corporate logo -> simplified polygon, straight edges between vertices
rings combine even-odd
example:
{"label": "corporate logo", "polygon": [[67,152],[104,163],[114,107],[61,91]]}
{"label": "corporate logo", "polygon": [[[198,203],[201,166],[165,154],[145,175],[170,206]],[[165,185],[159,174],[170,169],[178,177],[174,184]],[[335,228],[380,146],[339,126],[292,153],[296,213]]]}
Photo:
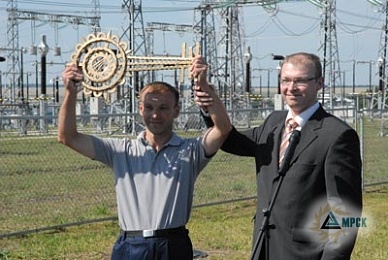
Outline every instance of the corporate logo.
{"label": "corporate logo", "polygon": [[338,203],[332,202],[329,204],[326,199],[323,199],[313,205],[309,211],[305,223],[308,236],[314,241],[319,243],[323,243],[329,240],[335,243],[345,243],[353,235],[359,231],[357,230],[367,228],[369,224],[367,217],[361,216],[361,211],[344,202]]}

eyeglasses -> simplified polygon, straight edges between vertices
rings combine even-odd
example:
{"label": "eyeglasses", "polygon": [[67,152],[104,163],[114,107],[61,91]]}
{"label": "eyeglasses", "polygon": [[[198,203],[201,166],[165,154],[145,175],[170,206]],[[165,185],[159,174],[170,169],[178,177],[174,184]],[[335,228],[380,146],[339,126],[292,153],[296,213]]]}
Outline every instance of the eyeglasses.
{"label": "eyeglasses", "polygon": [[281,79],[281,84],[285,86],[290,85],[292,83],[296,86],[302,86],[307,85],[308,82],[317,79],[316,77],[313,77],[309,78],[303,78],[293,79],[284,78],[286,79]]}

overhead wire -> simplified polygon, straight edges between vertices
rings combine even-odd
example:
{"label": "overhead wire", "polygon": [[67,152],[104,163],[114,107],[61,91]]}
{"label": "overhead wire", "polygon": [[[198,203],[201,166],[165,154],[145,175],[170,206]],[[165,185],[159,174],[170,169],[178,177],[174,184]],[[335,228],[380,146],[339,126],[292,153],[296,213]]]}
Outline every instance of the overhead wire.
{"label": "overhead wire", "polygon": [[[378,27],[372,26],[381,21],[371,21],[369,24],[365,25],[360,25],[352,23],[342,22],[337,16],[336,23],[338,28],[340,28],[345,32],[351,34],[355,34],[363,32],[369,30],[381,30],[380,25],[380,23]],[[358,30],[352,29],[351,28],[351,27],[355,28],[359,28]]]}
{"label": "overhead wire", "polygon": [[[320,19],[315,17],[306,15],[304,14],[296,13],[289,11],[287,11],[280,9],[277,14],[272,16],[272,22],[273,20],[275,26],[285,34],[289,36],[299,36],[306,35],[312,32],[318,27],[320,23]],[[279,14],[286,14],[297,17],[304,17],[304,18],[312,20],[311,26],[306,29],[302,32],[298,33],[294,32],[282,22],[279,18]],[[286,19],[281,19],[284,20]]]}
{"label": "overhead wire", "polygon": [[[320,24],[321,20],[322,19],[298,13],[287,11],[281,9],[275,14],[271,14],[271,19],[276,27],[285,34],[289,36],[300,36],[308,34],[315,30]],[[380,27],[373,27],[373,25],[380,22],[381,20],[374,17],[367,16],[353,13],[352,12],[339,10],[340,12],[360,18],[364,18],[369,20],[367,24],[361,25],[360,24],[341,22],[343,21],[336,16],[336,25],[344,31],[348,33],[354,34],[362,32],[371,29],[380,30]],[[282,21],[286,20],[284,18],[280,18],[279,14],[288,14],[292,16],[300,17],[304,17],[308,19],[314,20],[314,23],[308,28],[304,31],[299,33],[294,32],[294,31]],[[255,32],[263,31],[259,29]],[[264,25],[268,25],[267,21]],[[357,30],[350,28],[358,28]]]}
{"label": "overhead wire", "polygon": [[[310,33],[318,27],[320,20],[319,18],[313,17],[299,13],[295,13],[281,9],[275,14],[271,14],[271,18],[268,20],[247,37],[252,37],[265,31],[271,25],[271,21],[278,29],[287,35],[294,36],[301,36]],[[90,3],[71,2],[67,1],[66,2],[45,0],[18,0],[18,4],[28,4],[32,6],[39,6],[39,8],[33,8],[39,10],[43,10],[42,6],[46,7],[49,6],[58,6],[71,8],[68,10],[61,10],[61,13],[75,13],[74,9],[78,9],[77,13],[86,12],[92,12]],[[359,18],[362,18],[370,20],[366,24],[362,25],[344,22],[337,16],[336,25],[345,32],[355,34],[370,29],[380,30],[381,29],[372,26],[381,21],[373,17],[353,13],[349,11],[336,9],[338,12]],[[158,2],[162,2],[169,3],[169,6],[164,7],[158,6],[159,7],[143,6],[143,12],[175,12],[192,11],[194,7],[186,6],[185,7],[179,6],[171,6],[171,2],[180,4],[185,3],[199,4],[200,0],[158,0]],[[295,32],[291,27],[290,23],[285,23],[286,18],[280,18],[279,14],[286,14],[297,17],[304,17],[313,20],[314,22],[310,27],[301,32]],[[101,14],[118,13],[122,13],[122,6],[105,5],[100,5]],[[227,0],[225,1],[212,3],[213,7],[218,8],[224,8],[238,4],[239,0]],[[45,12],[59,12],[57,10],[45,10]],[[8,2],[8,0],[0,0],[2,2]]]}
{"label": "overhead wire", "polygon": [[271,19],[274,23],[274,25],[286,35],[291,36],[301,36],[306,35],[312,32],[318,27],[319,27],[320,21],[316,21],[308,28],[304,31],[299,33],[294,32],[285,25],[284,24],[278,17],[279,16],[275,16]]}
{"label": "overhead wire", "polygon": [[[81,3],[78,1],[67,2],[62,1],[38,0],[18,0],[17,4],[28,4],[32,6],[40,6],[35,9],[41,10],[47,6],[58,6],[71,8],[73,10],[61,10],[61,12],[68,12],[75,13],[74,9],[79,10],[75,12],[83,12],[79,9],[84,7],[85,11],[90,11],[93,7],[88,3]],[[181,7],[175,6],[171,6],[171,2],[182,3],[187,3],[200,4],[201,0],[158,0],[158,2],[165,2],[169,4],[168,6],[162,7],[161,6],[155,7],[143,5],[142,12],[172,12],[187,11],[194,10],[192,6]],[[101,8],[100,7],[101,13],[121,13],[122,9],[121,5],[112,5],[100,4]],[[224,1],[211,3],[213,8],[223,8],[231,6],[236,5],[241,1],[238,0],[228,0]],[[338,10],[336,11],[351,15],[352,15],[358,18],[363,18],[367,19],[374,20],[374,18],[369,16],[363,16],[359,14],[355,14],[348,11],[336,9]],[[57,8],[54,10],[44,10],[50,12],[58,12]],[[282,9],[281,13],[292,13],[283,10]],[[0,2],[10,2],[7,0],[0,0]],[[298,17],[305,16],[302,14],[297,14]],[[8,8],[4,8],[5,11]],[[279,0],[279,5],[281,2]]]}
{"label": "overhead wire", "polygon": [[[364,31],[372,29],[377,30],[381,30],[380,23],[377,27],[372,26],[382,21],[382,14],[380,13],[377,18],[354,13],[346,10],[337,10],[337,12],[345,14],[351,16],[356,17],[358,21],[362,18],[369,20],[366,24],[363,25],[345,22],[341,20],[337,14],[336,20],[338,27],[342,29],[344,31],[348,33],[353,34],[359,33]],[[360,28],[356,30],[352,29],[351,29],[351,27],[356,28]]]}
{"label": "overhead wire", "polygon": [[[34,0],[20,0],[16,3],[21,4],[27,4],[31,6],[40,6],[32,9],[44,10],[46,12],[58,13],[58,9],[50,9],[45,7],[55,6],[55,7],[59,6],[71,9],[69,10],[63,9],[59,12],[64,13],[75,13],[90,12],[93,7],[88,3],[70,2],[56,1]],[[192,11],[194,7],[188,6],[176,7],[172,7],[170,5],[163,7],[157,7],[147,6],[143,7],[143,12],[151,12],[149,13],[158,12],[169,12]],[[116,13],[121,13],[122,9],[121,5],[112,5],[100,4],[101,13],[109,14]],[[8,2],[8,0],[0,0],[0,2]],[[0,6],[0,10],[7,10],[7,8],[1,8]],[[190,2],[194,3],[195,2],[189,1],[185,2]],[[176,1],[179,2],[184,2],[182,1]]]}
{"label": "overhead wire", "polygon": [[246,34],[246,38],[253,38],[258,35],[262,33],[267,30],[270,26],[272,21],[269,16],[268,18],[265,22],[265,23],[261,25],[258,29],[251,33],[247,35]]}

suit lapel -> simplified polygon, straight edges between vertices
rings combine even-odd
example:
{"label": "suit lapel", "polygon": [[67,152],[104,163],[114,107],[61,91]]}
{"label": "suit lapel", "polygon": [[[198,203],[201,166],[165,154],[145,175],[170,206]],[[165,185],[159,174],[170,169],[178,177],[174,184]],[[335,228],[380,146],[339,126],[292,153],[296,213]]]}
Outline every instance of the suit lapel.
{"label": "suit lapel", "polygon": [[[306,123],[303,127],[301,131],[301,138],[299,143],[296,147],[293,157],[290,163],[294,163],[303,151],[316,139],[318,135],[316,131],[322,127],[322,119],[328,115],[321,106],[317,110]],[[272,155],[274,159],[275,157],[277,163],[279,160],[279,149],[283,126],[285,119],[286,114],[283,119],[279,121],[273,131],[274,135],[276,137],[276,153]],[[274,173],[273,177],[273,181],[277,180],[279,176],[278,172],[279,170],[279,164],[274,162],[272,169]]]}
{"label": "suit lapel", "polygon": [[315,131],[317,129],[316,126],[316,122],[318,121],[316,121],[312,123],[307,123],[303,128],[301,132],[301,136],[299,144],[296,146],[295,150],[291,163],[294,163],[295,161],[299,156],[317,137],[317,135]]}
{"label": "suit lapel", "polygon": [[287,114],[287,112],[286,112],[276,119],[277,121],[272,131],[275,141],[274,145],[275,149],[273,149],[272,156],[272,157],[274,161],[271,165],[270,171],[272,172],[271,177],[273,184],[279,177],[279,173],[278,175],[279,169],[279,163],[278,165],[279,159],[279,151],[282,134],[284,126],[284,124]]}
{"label": "suit lapel", "polygon": [[322,119],[328,115],[323,109],[321,106],[318,109],[311,117],[306,123],[303,127],[301,131],[301,138],[299,143],[296,147],[295,152],[291,161],[291,163],[294,163],[301,153],[318,137],[317,130],[321,128],[322,128],[322,123],[323,123]]}

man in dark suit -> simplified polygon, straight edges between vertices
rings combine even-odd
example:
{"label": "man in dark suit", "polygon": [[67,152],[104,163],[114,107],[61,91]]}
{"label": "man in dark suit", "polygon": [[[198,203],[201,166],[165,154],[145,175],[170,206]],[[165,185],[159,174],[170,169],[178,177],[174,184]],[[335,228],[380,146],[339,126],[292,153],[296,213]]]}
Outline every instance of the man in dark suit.
{"label": "man in dark suit", "polygon": [[[289,260],[312,259],[350,259],[357,235],[357,227],[349,225],[350,221],[360,220],[362,205],[360,142],[356,131],[339,119],[325,111],[317,99],[317,93],[324,85],[321,62],[316,55],[307,53],[296,53],[286,57],[282,64],[280,75],[280,86],[282,97],[288,107],[288,111],[272,112],[261,126],[238,132],[234,127],[221,149],[236,155],[254,157],[256,163],[257,195],[258,199],[253,236],[253,246],[252,259]],[[300,130],[300,140],[289,162],[288,169],[282,177],[279,173],[279,168],[282,164],[281,146],[288,127],[292,130]],[[212,100],[207,94],[197,89],[195,101],[205,112],[207,107],[212,105]],[[280,179],[283,179],[269,216],[267,225],[263,225],[264,212],[269,205]],[[212,123],[204,117],[208,124]],[[265,228],[268,232],[263,236]]]}

